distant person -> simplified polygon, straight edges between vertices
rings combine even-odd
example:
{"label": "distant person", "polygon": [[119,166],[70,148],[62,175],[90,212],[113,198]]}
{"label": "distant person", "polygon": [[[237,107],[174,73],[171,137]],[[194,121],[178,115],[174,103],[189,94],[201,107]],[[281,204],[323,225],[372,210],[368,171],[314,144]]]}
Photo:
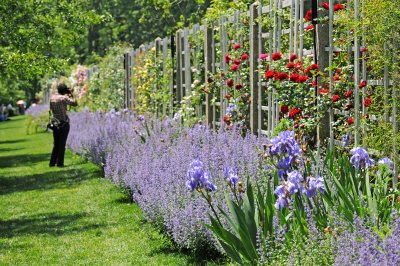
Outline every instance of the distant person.
{"label": "distant person", "polygon": [[24,115],[25,109],[24,104],[22,103],[18,104],[17,103],[18,109],[19,116],[20,115]]}
{"label": "distant person", "polygon": [[7,105],[8,115],[10,117],[14,115],[14,112],[13,107],[11,103],[10,103]]}
{"label": "distant person", "polygon": [[0,107],[0,121],[6,121],[7,117],[6,118],[7,109],[5,105],[3,103]]}
{"label": "distant person", "polygon": [[52,152],[49,165],[51,167],[56,165],[59,167],[64,167],[64,160],[65,148],[68,135],[70,128],[69,119],[67,115],[67,106],[77,106],[77,102],[73,98],[73,96],[70,90],[64,83],[60,83],[57,87],[58,94],[55,94],[50,97],[50,109],[52,113],[53,117],[60,121],[60,127],[53,130],[53,138],[54,140]]}

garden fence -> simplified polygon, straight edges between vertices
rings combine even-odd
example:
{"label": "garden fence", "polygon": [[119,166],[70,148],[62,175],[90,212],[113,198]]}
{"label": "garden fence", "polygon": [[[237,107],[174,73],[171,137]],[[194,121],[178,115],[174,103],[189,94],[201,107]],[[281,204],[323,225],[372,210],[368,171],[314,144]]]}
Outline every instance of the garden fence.
{"label": "garden fence", "polygon": [[[334,70],[331,66],[337,52],[347,53],[350,64],[354,66],[354,108],[351,112],[330,108],[326,120],[319,128],[319,139],[328,140],[330,147],[344,144],[342,140],[335,139],[335,121],[351,115],[354,119],[354,145],[361,145],[364,128],[363,120],[367,117],[370,121],[390,123],[393,131],[397,133],[397,91],[394,78],[389,77],[389,63],[387,61],[382,74],[369,74],[366,57],[360,54],[366,50],[365,29],[349,31],[343,34],[349,39],[347,47],[337,47],[334,27],[335,17],[333,0],[329,0],[329,11],[327,11],[327,23],[319,23],[315,25],[315,39],[311,43],[306,29],[311,28],[311,23],[304,20],[304,16],[311,7],[311,1],[293,0],[273,0],[252,3],[247,11],[238,11],[230,16],[222,16],[216,21],[208,21],[178,30],[174,36],[159,38],[136,49],[124,54],[125,82],[125,108],[135,108],[137,88],[132,80],[138,67],[143,63],[143,58],[150,53],[155,53],[155,57],[159,59],[162,65],[158,73],[169,81],[168,88],[171,96],[168,103],[164,102],[161,109],[156,111],[165,115],[173,115],[175,107],[179,106],[182,100],[193,93],[193,83],[197,78],[207,87],[209,77],[219,72],[228,72],[228,65],[224,60],[224,56],[235,42],[245,46],[249,49],[249,71],[248,82],[251,90],[250,129],[253,133],[271,136],[279,121],[279,105],[273,92],[267,92],[265,82],[261,82],[262,73],[259,69],[259,55],[265,52],[271,53],[284,50],[291,54],[297,54],[300,58],[311,57],[323,69],[329,69],[329,78],[333,81]],[[203,117],[210,127],[215,128],[221,125],[228,103],[224,96],[227,92],[222,88],[216,96],[206,93],[195,109],[196,116]],[[382,102],[382,110],[369,115],[364,104],[366,87],[362,87],[362,92],[359,96],[359,83],[365,81],[368,86],[382,86],[383,95],[377,96]],[[354,1],[348,2],[345,11],[352,15],[355,23],[363,22],[364,2]],[[396,156],[398,148],[395,141],[392,148]],[[332,97],[332,81],[327,86]],[[386,54],[388,43],[384,43],[383,49]],[[158,90],[160,85],[156,85],[154,90]],[[318,7],[322,6],[320,1]]]}

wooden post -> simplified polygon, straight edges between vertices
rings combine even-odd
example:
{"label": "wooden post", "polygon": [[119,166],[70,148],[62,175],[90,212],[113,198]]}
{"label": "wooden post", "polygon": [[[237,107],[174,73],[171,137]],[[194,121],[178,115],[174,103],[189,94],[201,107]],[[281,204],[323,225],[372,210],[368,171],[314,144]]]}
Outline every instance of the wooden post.
{"label": "wooden post", "polygon": [[187,96],[191,95],[191,64],[190,60],[191,56],[189,40],[189,29],[187,26],[184,30],[183,41],[184,47],[183,51],[184,51],[183,59],[184,57],[184,76],[185,96]]}
{"label": "wooden post", "polygon": [[[162,39],[158,37],[158,38],[155,39],[155,58],[154,60],[157,65],[157,63],[158,59],[162,51]],[[154,99],[154,108],[156,112],[156,116],[158,117],[160,112],[162,112],[162,110],[159,110],[160,106],[160,102],[158,102],[158,99]],[[156,91],[160,90],[163,88],[159,88],[156,84],[155,88],[152,88]],[[161,69],[158,69],[158,71],[161,71]],[[153,77],[156,79],[159,77]],[[158,82],[155,83],[158,84]]]}
{"label": "wooden post", "polygon": [[[323,23],[319,23],[315,25],[316,29],[316,35],[317,33],[316,40],[316,51],[316,58],[314,58],[314,62],[317,62],[320,70],[323,70],[329,66],[329,53],[324,49],[330,45],[329,40],[329,26]],[[326,112],[322,118],[317,130],[317,145],[319,148],[319,143],[326,140],[330,135],[331,126],[329,122],[329,112]],[[325,13],[319,12],[318,17],[325,16]],[[320,6],[321,1],[318,1],[318,6]],[[320,84],[320,82],[317,83]]]}
{"label": "wooden post", "polygon": [[[354,32],[354,96],[355,100],[354,107],[355,132],[354,143],[355,141],[355,146],[358,146],[360,142],[359,130],[360,126],[359,112],[360,108],[359,95],[359,89],[358,87],[360,82],[359,57],[359,43],[357,31],[356,29]],[[358,22],[358,0],[354,0],[354,20],[355,26]]]}
{"label": "wooden post", "polygon": [[182,43],[181,41],[183,32],[180,28],[176,33],[176,99],[179,105],[183,97],[183,93],[182,74],[182,63],[183,65],[182,58]]}
{"label": "wooden post", "polygon": [[128,58],[128,53],[125,53],[124,56],[124,71],[125,75],[124,90],[124,108],[127,108],[128,99],[128,95],[129,79],[129,75]]}
{"label": "wooden post", "polygon": [[[162,41],[162,59],[163,57],[162,64],[162,69],[163,77],[164,77],[169,74],[167,67],[168,49],[168,38],[164,38]],[[167,115],[167,109],[169,104],[168,104],[163,101],[162,108],[163,117]],[[165,85],[164,83],[163,86]]]}
{"label": "wooden post", "polygon": [[211,102],[211,98],[212,100],[213,96],[210,92],[209,94],[208,81],[208,77],[213,73],[212,68],[213,61],[212,58],[213,58],[212,53],[213,45],[212,47],[213,41],[212,42],[213,36],[213,29],[208,24],[206,19],[204,22],[204,67],[205,67],[204,71],[204,75],[207,93],[205,99],[206,105],[205,109],[206,113],[206,123],[208,127],[214,127],[213,124],[213,108]]}
{"label": "wooden post", "polygon": [[259,87],[258,60],[259,56],[259,46],[258,37],[259,39],[258,25],[256,25],[256,20],[258,16],[258,11],[257,9],[259,5],[257,2],[250,5],[250,17],[249,21],[250,29],[249,37],[250,47],[250,88],[251,94],[250,117],[250,129],[252,133],[256,134],[261,132],[261,126],[259,123],[259,116],[258,107],[261,111],[261,104],[259,107],[259,93],[258,95]]}

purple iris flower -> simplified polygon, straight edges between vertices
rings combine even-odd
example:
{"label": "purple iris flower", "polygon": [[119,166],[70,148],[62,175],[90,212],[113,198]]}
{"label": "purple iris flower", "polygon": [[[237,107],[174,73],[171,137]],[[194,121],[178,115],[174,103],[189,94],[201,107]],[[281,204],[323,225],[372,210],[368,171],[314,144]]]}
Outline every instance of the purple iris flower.
{"label": "purple iris flower", "polygon": [[285,208],[287,207],[287,199],[284,197],[278,197],[278,198],[274,206],[275,206],[276,209]]}
{"label": "purple iris flower", "polygon": [[391,159],[387,158],[383,158],[378,161],[378,165],[387,165],[389,169],[389,170],[393,171],[394,167],[393,162]]}
{"label": "purple iris flower", "polygon": [[361,147],[355,147],[350,151],[352,154],[352,158],[351,156],[350,162],[357,168],[368,168],[369,166],[373,166],[374,164],[373,160],[371,160],[368,153],[365,148]]}
{"label": "purple iris flower", "polygon": [[237,174],[235,168],[233,168],[225,167],[224,171],[224,175],[225,179],[226,180],[231,184],[235,184],[237,183],[239,178]]}
{"label": "purple iris flower", "polygon": [[349,133],[345,134],[344,134],[342,138],[342,140],[345,144],[345,146],[346,148],[349,144],[349,140],[350,142],[351,137]]}
{"label": "purple iris flower", "polygon": [[280,185],[276,187],[274,191],[274,194],[278,196],[279,197],[285,197],[286,193],[285,192],[285,187],[282,185]]}
{"label": "purple iris flower", "polygon": [[317,190],[320,190],[323,194],[324,192],[324,180],[323,178],[318,176],[319,177],[310,177],[308,180],[308,188],[306,191],[307,196],[310,198],[311,198],[316,195]]}
{"label": "purple iris flower", "polygon": [[194,191],[197,188],[206,189],[209,191],[215,191],[216,187],[211,183],[211,177],[209,172],[208,171],[204,171],[203,167],[203,163],[198,159],[194,159],[190,165],[188,170],[187,172],[189,180],[186,182],[186,186],[190,191]]}
{"label": "purple iris flower", "polygon": [[272,155],[286,155],[293,158],[301,155],[301,151],[299,146],[294,138],[294,132],[292,131],[286,131],[282,132],[276,137],[271,140],[272,147],[270,148],[269,153]]}

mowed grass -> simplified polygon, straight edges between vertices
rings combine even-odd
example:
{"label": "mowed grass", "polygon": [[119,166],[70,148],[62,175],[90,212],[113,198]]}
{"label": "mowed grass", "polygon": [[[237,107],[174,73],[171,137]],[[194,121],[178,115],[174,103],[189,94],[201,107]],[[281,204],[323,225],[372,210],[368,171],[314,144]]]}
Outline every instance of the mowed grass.
{"label": "mowed grass", "polygon": [[48,133],[26,135],[25,126],[26,117],[12,117],[10,121],[0,123],[0,265],[173,265],[216,264],[220,263],[201,262],[200,258],[189,253],[182,252],[172,244],[168,237],[153,228],[143,220],[138,206],[130,201],[127,194],[108,180],[103,178],[100,169],[96,166],[67,151],[65,159],[66,168],[49,168],[48,162],[52,144],[52,135]]}

